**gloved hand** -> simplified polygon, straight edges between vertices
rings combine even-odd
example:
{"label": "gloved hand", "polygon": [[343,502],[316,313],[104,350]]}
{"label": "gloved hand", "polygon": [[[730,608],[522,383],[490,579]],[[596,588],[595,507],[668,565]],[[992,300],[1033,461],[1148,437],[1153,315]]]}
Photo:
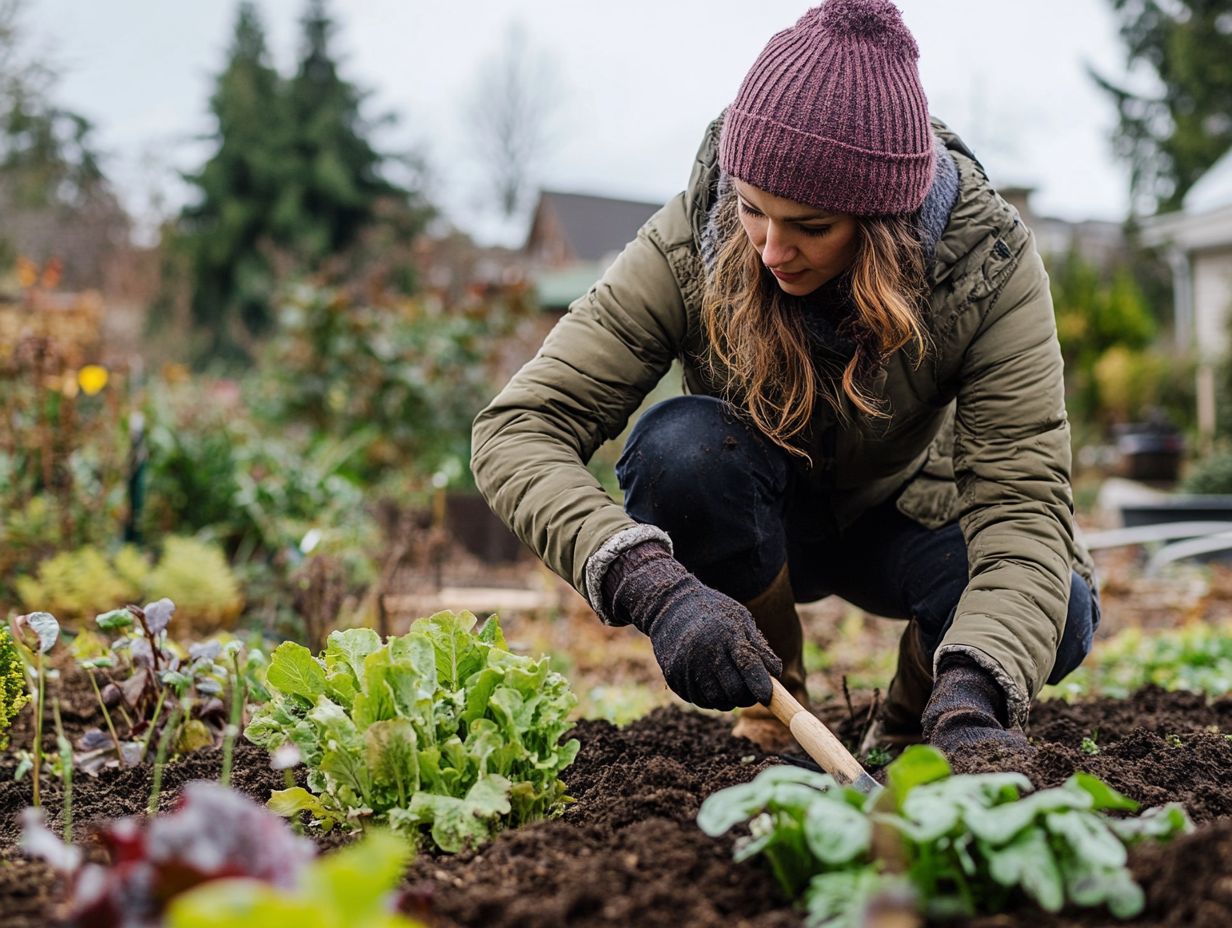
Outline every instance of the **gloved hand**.
{"label": "gloved hand", "polygon": [[1005,751],[1020,752],[1029,750],[1029,743],[1020,729],[1007,729],[1006,697],[1001,687],[988,672],[973,661],[961,655],[943,657],[937,673],[931,697],[922,715],[923,735],[927,742],[947,754],[975,747],[997,747]]}
{"label": "gloved hand", "polygon": [[748,610],[731,598],[701,583],[657,541],[646,541],[625,551],[609,566],[603,581],[604,607],[617,623],[634,625],[651,639],[656,658],[672,691],[699,707],[726,710],[771,701],[771,677],[782,674],[782,662],[765,641]]}

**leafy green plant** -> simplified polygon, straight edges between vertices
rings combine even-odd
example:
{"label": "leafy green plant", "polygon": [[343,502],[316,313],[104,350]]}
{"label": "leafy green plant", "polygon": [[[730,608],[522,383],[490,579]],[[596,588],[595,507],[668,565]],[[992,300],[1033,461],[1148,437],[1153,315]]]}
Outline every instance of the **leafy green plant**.
{"label": "leafy green plant", "polygon": [[0,750],[6,749],[9,744],[9,730],[13,720],[29,700],[20,652],[7,628],[0,627]]}
{"label": "leafy green plant", "polygon": [[409,849],[403,838],[377,829],[357,842],[305,865],[294,889],[281,889],[269,884],[245,879],[227,879],[208,882],[176,898],[167,911],[165,928],[244,928],[251,925],[295,925],[299,928],[417,928],[420,923],[391,910],[390,900],[405,867]]}
{"label": "leafy green plant", "polygon": [[273,752],[293,743],[308,768],[308,790],[298,787],[273,793],[270,807],[288,816],[307,811],[321,826],[386,824],[417,842],[427,834],[438,847],[451,852],[487,840],[497,829],[552,815],[566,802],[559,773],[573,761],[579,746],[576,740],[560,743],[576,700],[563,676],[550,670],[547,657],[536,660],[509,653],[495,616],[475,634],[475,616],[445,612],[415,622],[407,634],[382,641],[373,630],[360,628],[332,632],[319,659],[302,646],[286,641],[273,652],[265,680],[272,699],[257,711],[245,733],[249,740]]}
{"label": "leafy green plant", "polygon": [[1192,827],[1182,808],[1174,804],[1147,811],[1137,818],[1111,818],[1105,812],[1135,812],[1139,805],[1088,774],[1078,773],[1060,787],[1033,792],[1030,782],[1020,774],[952,775],[948,762],[936,749],[913,745],[888,767],[888,788],[869,796],[836,785],[831,777],[791,767],[770,767],[751,782],[715,793],[703,803],[697,822],[704,832],[715,837],[747,820],[751,835],[736,842],[736,860],[762,855],[786,892],[801,899],[810,926],[858,926],[869,901],[878,893],[909,888],[925,916],[939,918],[1000,911],[1016,895],[1022,894],[1049,912],[1058,912],[1066,903],[1086,907],[1106,905],[1116,917],[1127,918],[1140,912],[1144,897],[1128,871],[1126,847],[1145,839],[1165,840]]}
{"label": "leafy green plant", "polygon": [[1082,665],[1061,684],[1045,689],[1044,695],[1069,699],[1097,695],[1122,698],[1147,685],[1154,685],[1170,690],[1181,689],[1220,697],[1232,689],[1232,626],[1194,623],[1181,628],[1147,632],[1137,628],[1129,628],[1100,643]]}

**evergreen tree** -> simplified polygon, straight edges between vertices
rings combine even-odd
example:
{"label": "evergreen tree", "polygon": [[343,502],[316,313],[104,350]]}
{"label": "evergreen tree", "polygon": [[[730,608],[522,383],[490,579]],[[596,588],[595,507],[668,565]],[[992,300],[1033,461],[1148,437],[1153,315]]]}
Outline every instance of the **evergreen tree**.
{"label": "evergreen tree", "polygon": [[275,283],[274,263],[279,241],[272,228],[271,214],[284,189],[290,145],[281,79],[269,63],[264,31],[252,2],[241,4],[226,66],[219,77],[209,105],[216,122],[217,149],[200,171],[185,178],[198,189],[199,199],[182,210],[179,241],[187,255],[193,290],[191,300],[193,322],[207,335],[205,347],[212,355],[233,356],[241,352],[248,339],[269,329],[270,303]]}
{"label": "evergreen tree", "polygon": [[408,222],[408,231],[416,231],[422,222],[406,211],[413,199],[411,193],[386,178],[382,170],[388,159],[376,151],[367,138],[376,125],[366,122],[360,111],[364,94],[341,76],[329,45],[335,28],[323,0],[310,0],[303,22],[303,49],[298,69],[288,87],[288,108],[296,130],[294,170],[278,215],[298,257],[311,264],[344,252],[358,244],[361,233],[378,219],[397,217]]}
{"label": "evergreen tree", "polygon": [[1114,139],[1118,153],[1130,161],[1134,208],[1157,206],[1163,210],[1177,209],[1190,186],[1232,145],[1232,0],[1109,0],[1119,20],[1130,66],[1145,65],[1152,69],[1162,85],[1161,95],[1137,94],[1092,71],[1093,78],[1111,97],[1118,108],[1119,122]]}
{"label": "evergreen tree", "polygon": [[[329,45],[335,27],[321,0],[311,0],[303,22],[304,48],[296,74],[285,81],[269,63],[263,29],[251,1],[241,5],[226,67],[218,79],[209,107],[217,123],[215,152],[201,171],[187,178],[198,188],[199,199],[181,213],[180,233],[193,287],[191,301],[193,322],[208,335],[203,346],[212,356],[236,358],[247,353],[251,342],[272,326],[272,302],[278,282],[288,274],[311,273],[339,282],[370,270],[365,245],[387,263],[422,227],[428,212],[415,195],[387,179],[381,170],[390,159],[376,151],[367,138],[373,127],[359,113],[363,94],[341,76]],[[409,254],[393,266],[409,267]]]}

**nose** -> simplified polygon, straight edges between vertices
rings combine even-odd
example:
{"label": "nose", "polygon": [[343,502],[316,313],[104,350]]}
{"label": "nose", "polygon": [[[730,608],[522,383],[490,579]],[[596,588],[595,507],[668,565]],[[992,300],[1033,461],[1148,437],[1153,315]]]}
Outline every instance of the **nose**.
{"label": "nose", "polygon": [[794,256],[795,248],[788,233],[774,222],[768,222],[765,243],[762,252],[762,261],[769,268],[781,267],[790,261]]}

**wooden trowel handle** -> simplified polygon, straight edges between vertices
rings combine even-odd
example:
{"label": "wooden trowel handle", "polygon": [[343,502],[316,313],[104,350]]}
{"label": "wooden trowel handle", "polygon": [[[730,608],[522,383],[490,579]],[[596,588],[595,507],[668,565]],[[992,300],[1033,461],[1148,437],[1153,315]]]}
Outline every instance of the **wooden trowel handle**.
{"label": "wooden trowel handle", "polygon": [[790,729],[793,736],[809,756],[815,761],[841,785],[850,785],[862,792],[867,793],[879,786],[857,760],[828,728],[811,712],[801,705],[777,679],[772,678],[773,693],[769,707],[775,716]]}

